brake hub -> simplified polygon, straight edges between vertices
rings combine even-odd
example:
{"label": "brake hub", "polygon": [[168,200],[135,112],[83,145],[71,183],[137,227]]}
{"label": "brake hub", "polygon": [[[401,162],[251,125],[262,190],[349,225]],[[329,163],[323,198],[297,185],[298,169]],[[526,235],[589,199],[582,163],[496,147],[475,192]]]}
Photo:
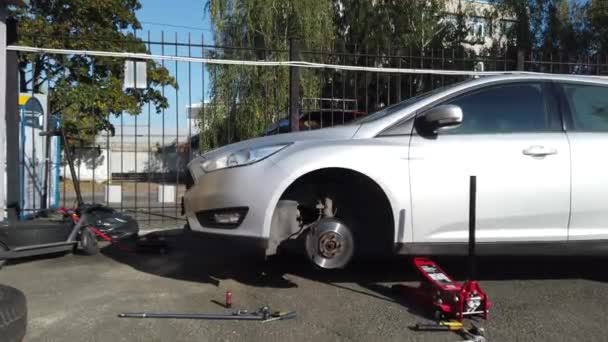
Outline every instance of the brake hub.
{"label": "brake hub", "polygon": [[353,236],[351,230],[342,222],[335,218],[323,218],[314,225],[309,231],[306,238],[306,250],[310,260],[319,267],[329,269],[342,268],[351,260],[355,249]]}
{"label": "brake hub", "polygon": [[319,239],[319,253],[327,258],[332,258],[339,254],[341,250],[342,244],[342,237],[334,232],[330,232],[322,235]]}

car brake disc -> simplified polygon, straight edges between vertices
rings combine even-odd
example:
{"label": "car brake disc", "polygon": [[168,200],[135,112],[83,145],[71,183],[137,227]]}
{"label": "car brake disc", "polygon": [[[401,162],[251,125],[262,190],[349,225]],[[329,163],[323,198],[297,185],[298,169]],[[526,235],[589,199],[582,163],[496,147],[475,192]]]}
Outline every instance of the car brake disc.
{"label": "car brake disc", "polygon": [[309,258],[313,263],[321,268],[330,269],[342,268],[348,264],[354,255],[355,248],[354,239],[351,230],[342,222],[335,218],[323,218],[311,227],[306,237],[306,251]]}

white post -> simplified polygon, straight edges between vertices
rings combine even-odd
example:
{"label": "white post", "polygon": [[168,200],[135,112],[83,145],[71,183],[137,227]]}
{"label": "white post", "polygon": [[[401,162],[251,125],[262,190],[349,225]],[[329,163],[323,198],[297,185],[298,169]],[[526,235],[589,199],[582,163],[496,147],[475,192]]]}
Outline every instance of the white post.
{"label": "white post", "polygon": [[7,164],[6,157],[5,141],[6,137],[6,76],[7,72],[6,53],[7,38],[6,23],[6,18],[7,14],[5,5],[0,4],[0,208],[2,209],[0,215],[0,220],[3,220],[6,216],[6,211],[3,209],[6,208],[6,168]]}

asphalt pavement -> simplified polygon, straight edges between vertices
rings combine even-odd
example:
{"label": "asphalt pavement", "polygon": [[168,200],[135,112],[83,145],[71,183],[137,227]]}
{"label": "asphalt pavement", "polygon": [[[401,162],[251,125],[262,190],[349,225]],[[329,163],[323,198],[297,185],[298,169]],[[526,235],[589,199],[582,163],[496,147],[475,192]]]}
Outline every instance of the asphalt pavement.
{"label": "asphalt pavement", "polygon": [[[408,328],[415,323],[429,321],[426,311],[407,299],[399,288],[417,285],[418,277],[406,258],[393,258],[386,260],[360,261],[351,268],[335,272],[323,272],[315,269],[299,256],[275,258],[266,263],[261,262],[246,248],[222,239],[202,239],[182,235],[180,229],[158,233],[166,236],[171,249],[165,254],[137,253],[107,245],[97,256],[67,255],[29,259],[10,263],[0,271],[0,282],[20,288],[28,296],[29,322],[26,341],[388,341],[461,341],[462,337],[450,332],[420,333]],[[608,294],[607,258],[486,257],[480,259],[478,272],[481,284],[494,302],[489,321],[479,322],[486,329],[488,341],[606,341]],[[233,292],[234,309],[255,309],[263,305],[279,310],[295,310],[299,316],[293,320],[268,323],[163,319],[126,319],[116,317],[119,312],[228,312],[221,306],[227,289]],[[435,259],[457,279],[467,278],[466,258],[444,258]]]}

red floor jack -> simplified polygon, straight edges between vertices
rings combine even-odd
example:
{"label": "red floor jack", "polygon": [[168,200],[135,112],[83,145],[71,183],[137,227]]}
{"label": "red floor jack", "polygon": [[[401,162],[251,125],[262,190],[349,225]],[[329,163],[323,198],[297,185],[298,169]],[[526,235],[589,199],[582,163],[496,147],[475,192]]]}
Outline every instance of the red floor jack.
{"label": "red floor jack", "polygon": [[476,275],[475,237],[476,207],[476,176],[470,176],[469,226],[469,279],[463,283],[456,282],[434,262],[428,259],[418,257],[414,259],[414,265],[423,277],[420,285],[415,291],[415,295],[420,302],[433,308],[435,320],[454,319],[461,321],[468,316],[480,316],[487,320],[491,303],[486,294],[475,279]]}

